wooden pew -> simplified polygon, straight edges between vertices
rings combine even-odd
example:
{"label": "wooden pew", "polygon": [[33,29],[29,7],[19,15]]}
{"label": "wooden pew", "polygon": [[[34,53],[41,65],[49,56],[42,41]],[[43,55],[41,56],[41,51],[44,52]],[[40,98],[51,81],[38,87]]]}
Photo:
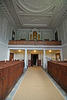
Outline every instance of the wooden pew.
{"label": "wooden pew", "polygon": [[4,61],[2,62],[0,62],[0,100],[2,100],[6,98],[6,97],[10,92],[20,77],[22,75],[23,71],[23,63],[25,62],[21,61],[8,61],[10,62],[7,61],[6,65]]}
{"label": "wooden pew", "polygon": [[57,62],[53,61],[48,61],[48,65],[47,69],[48,67],[48,72],[55,80],[67,93],[67,62],[61,61],[62,62],[56,61]]}

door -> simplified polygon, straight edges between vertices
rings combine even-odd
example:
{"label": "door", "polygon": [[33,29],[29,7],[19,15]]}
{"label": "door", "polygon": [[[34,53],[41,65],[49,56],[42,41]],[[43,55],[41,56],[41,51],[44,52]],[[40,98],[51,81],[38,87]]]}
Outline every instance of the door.
{"label": "door", "polygon": [[13,58],[14,60],[14,53],[10,53],[10,60],[11,62]]}
{"label": "door", "polygon": [[38,65],[38,54],[31,54],[31,66],[36,65]]}

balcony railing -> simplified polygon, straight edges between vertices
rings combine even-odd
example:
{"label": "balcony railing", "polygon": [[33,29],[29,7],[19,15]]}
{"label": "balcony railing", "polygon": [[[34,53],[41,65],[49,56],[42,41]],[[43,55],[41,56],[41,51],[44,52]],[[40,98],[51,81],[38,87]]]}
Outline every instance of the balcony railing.
{"label": "balcony railing", "polygon": [[25,41],[21,40],[10,40],[9,43],[9,45],[61,45],[61,41],[40,41],[42,40],[36,41],[32,40],[28,41],[23,40]]}

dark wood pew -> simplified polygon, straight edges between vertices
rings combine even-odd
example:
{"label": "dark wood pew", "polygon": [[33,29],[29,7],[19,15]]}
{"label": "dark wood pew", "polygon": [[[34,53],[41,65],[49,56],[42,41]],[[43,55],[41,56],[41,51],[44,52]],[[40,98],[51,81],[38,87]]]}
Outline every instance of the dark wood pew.
{"label": "dark wood pew", "polygon": [[0,61],[0,100],[4,100],[6,97],[10,92],[20,77],[22,75],[23,71],[23,63],[25,62],[21,61],[8,61],[7,60],[6,65],[4,61]]}
{"label": "dark wood pew", "polygon": [[48,67],[48,72],[55,80],[67,93],[67,62],[63,61],[48,61],[48,65],[47,69]]}

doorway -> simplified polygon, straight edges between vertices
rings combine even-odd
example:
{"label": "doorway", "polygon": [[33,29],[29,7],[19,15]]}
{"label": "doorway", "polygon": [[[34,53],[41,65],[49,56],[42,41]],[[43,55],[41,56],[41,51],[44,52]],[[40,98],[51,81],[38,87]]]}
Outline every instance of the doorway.
{"label": "doorway", "polygon": [[13,58],[14,60],[14,53],[10,53],[10,60],[11,62]]}
{"label": "doorway", "polygon": [[55,36],[55,40],[58,41],[58,32],[56,30]]}
{"label": "doorway", "polygon": [[38,65],[38,54],[31,54],[31,66],[36,65]]}

